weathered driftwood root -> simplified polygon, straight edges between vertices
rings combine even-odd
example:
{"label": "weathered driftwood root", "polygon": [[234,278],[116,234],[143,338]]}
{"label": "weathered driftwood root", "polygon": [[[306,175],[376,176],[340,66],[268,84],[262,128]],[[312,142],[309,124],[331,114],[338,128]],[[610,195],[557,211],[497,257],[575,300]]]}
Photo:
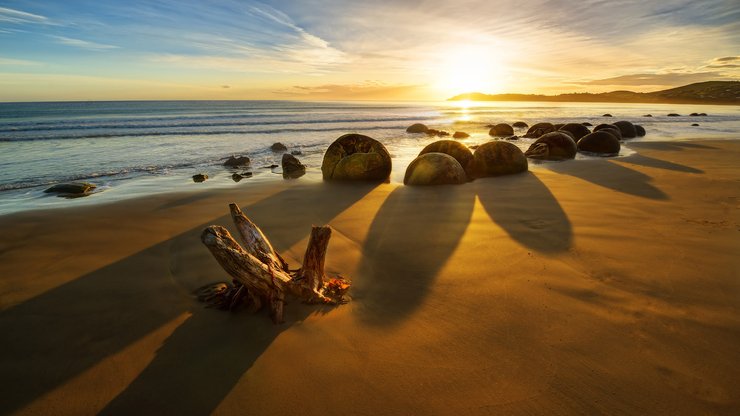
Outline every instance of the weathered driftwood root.
{"label": "weathered driftwood root", "polygon": [[258,310],[264,305],[269,305],[271,317],[275,323],[283,322],[283,312],[286,296],[290,296],[307,303],[316,303],[334,305],[345,303],[349,282],[341,277],[327,278],[324,269],[325,258],[332,229],[326,226],[312,228],[302,267],[297,270],[289,270],[288,265],[275,250],[260,229],[246,217],[237,205],[232,203],[230,207],[231,215],[243,244],[239,244],[225,228],[215,225],[207,227],[201,235],[201,241],[206,245],[223,269],[233,278],[234,284],[217,283],[200,289],[197,294],[199,299],[221,309],[233,310],[241,306],[247,306],[253,310]]}

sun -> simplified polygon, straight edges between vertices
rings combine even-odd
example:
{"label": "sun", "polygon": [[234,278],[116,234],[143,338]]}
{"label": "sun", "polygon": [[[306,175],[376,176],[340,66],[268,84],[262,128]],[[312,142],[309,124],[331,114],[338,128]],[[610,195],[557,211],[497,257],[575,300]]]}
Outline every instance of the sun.
{"label": "sun", "polygon": [[477,46],[452,47],[448,52],[442,55],[444,60],[440,66],[435,69],[434,80],[434,88],[448,95],[454,95],[469,92],[500,93],[505,86],[506,71],[504,62],[497,60],[495,54],[490,48]]}

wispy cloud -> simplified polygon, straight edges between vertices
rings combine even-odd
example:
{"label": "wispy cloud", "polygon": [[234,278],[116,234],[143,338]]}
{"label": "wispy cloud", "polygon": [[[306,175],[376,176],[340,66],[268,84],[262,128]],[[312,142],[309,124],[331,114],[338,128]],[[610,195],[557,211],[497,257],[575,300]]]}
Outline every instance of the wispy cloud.
{"label": "wispy cloud", "polygon": [[19,59],[13,59],[0,57],[0,65],[15,66],[34,66],[41,65],[41,62]]}
{"label": "wispy cloud", "polygon": [[17,24],[22,23],[47,23],[50,21],[47,17],[22,11],[3,7],[0,7],[0,22],[13,23]]}
{"label": "wispy cloud", "polygon": [[412,99],[427,87],[420,85],[413,85],[387,84],[382,82],[369,80],[360,83],[348,84],[328,84],[309,86],[296,85],[289,88],[274,91],[275,94],[294,98],[310,99],[366,100],[380,99],[391,97]]}
{"label": "wispy cloud", "polygon": [[111,45],[78,39],[61,36],[52,35],[51,37],[55,39],[57,43],[68,46],[76,47],[90,50],[99,51],[104,50],[117,49],[118,46]]}

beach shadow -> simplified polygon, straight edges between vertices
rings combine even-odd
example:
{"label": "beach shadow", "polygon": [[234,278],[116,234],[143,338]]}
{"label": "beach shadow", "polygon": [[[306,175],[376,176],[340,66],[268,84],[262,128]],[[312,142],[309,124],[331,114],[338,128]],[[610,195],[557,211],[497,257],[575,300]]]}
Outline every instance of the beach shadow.
{"label": "beach shadow", "polygon": [[[286,310],[286,324],[273,325],[264,311],[254,316],[244,313],[235,315],[207,309],[190,296],[190,291],[204,284],[229,279],[205,248],[196,243],[203,228],[214,223],[234,230],[225,204],[224,214],[176,236],[78,278],[6,310],[0,312],[0,332],[6,334],[0,345],[2,361],[0,400],[0,414],[9,414],[21,409],[115,354],[185,314],[191,314],[165,341],[151,362],[103,411],[110,414],[210,414],[245,373],[280,333],[313,313],[320,313],[324,309],[292,302]],[[313,184],[311,189],[293,187],[251,204],[243,204],[244,211],[258,224],[275,222],[274,213],[283,210],[285,203],[295,200],[283,220],[291,225],[286,232],[271,232],[269,225],[262,229],[280,251],[309,236],[311,225],[327,223],[378,185],[357,184],[350,189],[329,184]],[[177,256],[189,260],[176,267],[162,259]],[[323,206],[305,207],[319,200],[324,201]],[[191,252],[177,251],[186,245]]]}
{"label": "beach shadow", "polygon": [[572,244],[573,234],[571,223],[559,203],[546,186],[530,171],[520,174],[494,178],[485,178],[479,179],[473,183],[480,202],[491,219],[516,241],[528,248],[542,253],[553,254],[567,251]]}
{"label": "beach shadow", "polygon": [[358,274],[363,278],[355,280],[352,295],[361,319],[370,324],[379,325],[394,325],[409,315],[418,307],[426,296],[438,273],[456,249],[471,219],[475,200],[474,189],[471,184],[455,186],[421,187],[400,186],[389,195],[373,219],[363,247],[363,258]]}
{"label": "beach shadow", "polygon": [[667,161],[646,156],[638,154],[634,154],[627,157],[619,159],[620,162],[643,166],[647,167],[656,168],[675,171],[696,174],[703,174],[704,171],[691,167]]}
{"label": "beach shadow", "polygon": [[678,142],[650,142],[645,141],[641,142],[633,142],[629,143],[629,147],[641,148],[644,149],[664,151],[682,151],[688,149],[718,149],[715,147],[698,143]]}
{"label": "beach shadow", "polygon": [[[553,171],[559,173],[576,177],[599,186],[623,193],[649,199],[662,200],[669,200],[669,196],[648,182],[651,182],[651,177],[640,172],[630,169],[610,160],[594,160],[592,161],[581,161],[578,164],[554,163],[548,167]],[[598,166],[593,166],[593,164],[598,164]]]}

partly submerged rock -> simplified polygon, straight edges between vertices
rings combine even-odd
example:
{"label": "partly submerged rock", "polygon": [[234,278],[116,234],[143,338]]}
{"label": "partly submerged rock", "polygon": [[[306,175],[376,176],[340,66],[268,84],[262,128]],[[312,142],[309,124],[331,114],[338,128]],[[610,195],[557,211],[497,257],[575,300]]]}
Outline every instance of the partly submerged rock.
{"label": "partly submerged rock", "polygon": [[623,121],[618,121],[612,124],[618,128],[622,136],[622,138],[627,139],[636,137],[637,135],[634,124],[628,121],[621,120]]}
{"label": "partly submerged rock", "polygon": [[489,131],[489,136],[510,136],[514,134],[513,127],[505,123],[500,123],[493,126]]}
{"label": "partly submerged rock", "polygon": [[574,158],[577,152],[577,147],[575,142],[572,137],[562,132],[551,132],[542,136],[533,143],[525,153],[527,157],[535,159],[548,160],[561,160]]}
{"label": "partly submerged rock", "polygon": [[279,142],[275,142],[277,143],[272,144],[270,148],[273,152],[283,152],[288,150],[286,145],[283,144]]}
{"label": "partly submerged rock", "polygon": [[674,113],[670,113],[666,115],[669,117],[680,117],[680,114]]}
{"label": "partly submerged rock", "polygon": [[252,172],[244,172],[240,173],[236,173],[232,174],[232,179],[234,182],[238,182],[244,178],[248,178],[253,176]]}
{"label": "partly submerged rock", "polygon": [[283,176],[286,178],[296,178],[304,175],[306,171],[306,167],[294,156],[290,154],[283,154],[281,162],[282,166]]}
{"label": "partly submerged rock", "polygon": [[250,164],[250,160],[249,157],[243,156],[237,156],[231,155],[223,164],[224,166],[231,167],[245,166]]}
{"label": "partly submerged rock", "polygon": [[607,113],[605,114],[603,114],[602,117],[613,117],[611,114]]}
{"label": "partly submerged rock", "polygon": [[635,127],[636,133],[638,137],[642,137],[646,135],[646,130],[640,125],[635,125]]}
{"label": "partly submerged rock", "polygon": [[459,131],[456,131],[453,135],[452,137],[455,139],[462,139],[470,137],[470,136],[468,133]]}
{"label": "partly submerged rock", "polygon": [[425,133],[429,130],[427,126],[423,124],[419,123],[417,123],[408,127],[406,130],[407,133]]}
{"label": "partly submerged rock", "polygon": [[557,130],[562,131],[566,131],[571,133],[573,137],[576,141],[583,137],[591,132],[587,127],[582,124],[574,123],[569,123],[564,125]]}
{"label": "partly submerged rock", "polygon": [[617,137],[618,140],[622,140],[622,138],[621,131],[615,126],[611,124],[600,124],[593,129],[594,133],[596,131],[607,130],[616,137]]}
{"label": "partly submerged rock", "polygon": [[518,121],[514,123],[511,125],[515,128],[527,128],[528,126],[528,124],[522,121]]}
{"label": "partly submerged rock", "polygon": [[493,176],[497,176],[524,172],[528,170],[528,163],[526,158],[522,151],[515,145],[511,143],[502,141],[492,141],[479,146],[474,152],[470,170],[472,177],[477,178]]}
{"label": "partly submerged rock", "polygon": [[97,186],[94,184],[86,182],[71,182],[65,183],[56,184],[48,188],[43,192],[48,193],[55,193],[60,195],[58,196],[86,196],[90,194]]}
{"label": "partly submerged rock", "polygon": [[652,114],[646,114],[644,115],[642,116],[644,117],[653,117]]}
{"label": "partly submerged rock", "polygon": [[448,184],[461,184],[467,182],[467,176],[463,168],[455,158],[445,153],[432,152],[421,154],[411,162],[406,171],[403,184],[414,186],[443,185]]}
{"label": "partly submerged rock", "polygon": [[555,131],[555,128],[553,124],[548,122],[541,122],[543,123],[538,123],[530,127],[527,132],[524,136],[526,138],[538,138],[545,134]]}
{"label": "partly submerged rock", "polygon": [[205,181],[209,178],[207,174],[201,173],[197,174],[192,176],[192,180],[197,183],[200,183]]}
{"label": "partly submerged rock", "polygon": [[618,154],[621,148],[619,140],[613,135],[606,130],[601,130],[589,134],[583,137],[578,141],[577,146],[579,151],[591,153],[605,156],[609,156]]}
{"label": "partly submerged rock", "polygon": [[691,126],[694,127],[701,126],[697,123],[692,123]]}
{"label": "partly submerged rock", "polygon": [[392,166],[390,154],[380,142],[367,136],[359,134],[345,134],[333,142],[327,150],[324,156],[321,169],[323,178],[329,180],[385,181],[389,176]]}

